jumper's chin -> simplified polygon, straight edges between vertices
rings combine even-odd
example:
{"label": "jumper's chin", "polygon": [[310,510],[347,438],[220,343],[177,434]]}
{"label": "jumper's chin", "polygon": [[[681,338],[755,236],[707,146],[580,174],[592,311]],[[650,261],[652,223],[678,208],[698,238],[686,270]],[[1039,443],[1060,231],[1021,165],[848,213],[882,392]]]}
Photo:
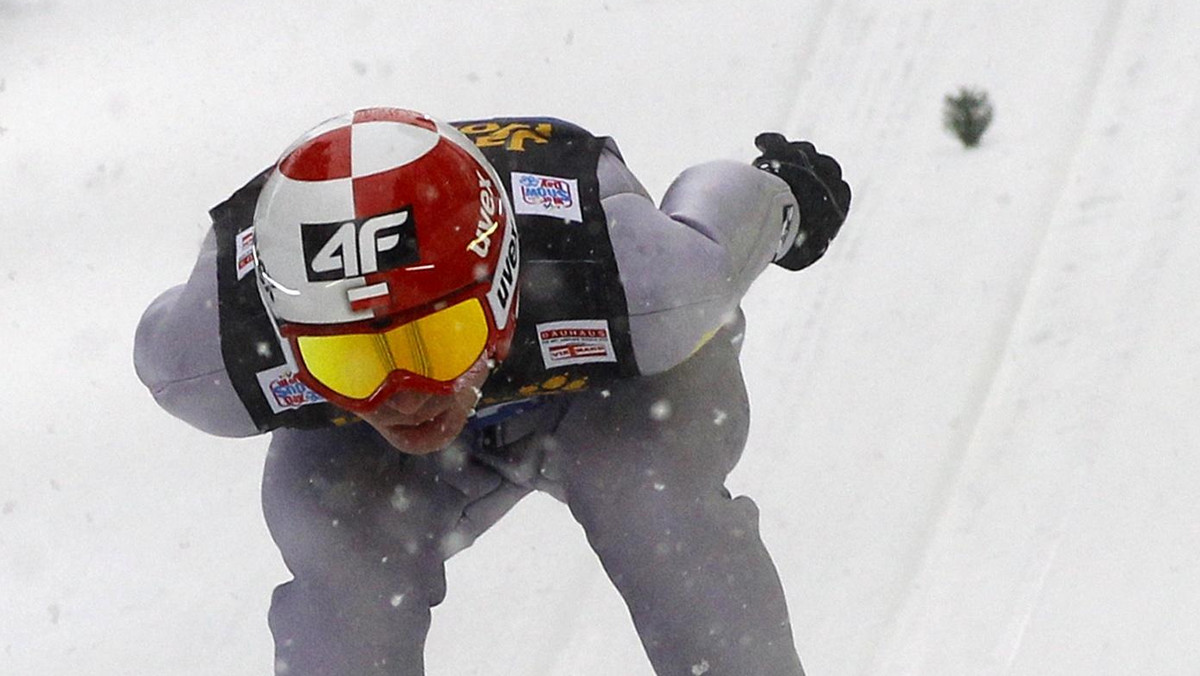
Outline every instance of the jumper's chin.
{"label": "jumper's chin", "polygon": [[478,401],[480,389],[489,372],[481,360],[480,368],[473,368],[457,380],[452,394],[433,394],[411,390],[401,390],[390,397],[373,411],[358,415],[374,428],[393,446],[403,453],[421,455],[436,452],[445,448],[462,432]]}

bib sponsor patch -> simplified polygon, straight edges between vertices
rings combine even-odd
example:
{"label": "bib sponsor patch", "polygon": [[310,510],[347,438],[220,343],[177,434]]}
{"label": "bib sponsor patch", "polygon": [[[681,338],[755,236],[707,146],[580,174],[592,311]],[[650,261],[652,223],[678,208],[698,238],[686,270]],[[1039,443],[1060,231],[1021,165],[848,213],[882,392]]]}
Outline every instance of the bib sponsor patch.
{"label": "bib sponsor patch", "polygon": [[238,233],[236,237],[236,246],[235,250],[236,260],[236,278],[239,282],[254,269],[254,255],[253,251],[254,241],[254,235],[253,226]]}
{"label": "bib sponsor patch", "polygon": [[537,333],[546,369],[562,366],[590,363],[617,361],[607,320],[569,320],[543,323],[537,325]]}
{"label": "bib sponsor patch", "polygon": [[547,216],[582,223],[583,219],[580,205],[578,183],[577,179],[569,179],[518,172],[512,172],[513,209],[519,214]]}
{"label": "bib sponsor patch", "polygon": [[277,367],[258,372],[257,377],[265,397],[273,412],[278,413],[288,410],[296,409],[309,404],[323,403],[325,399],[310,389],[298,379],[295,369],[287,363]]}

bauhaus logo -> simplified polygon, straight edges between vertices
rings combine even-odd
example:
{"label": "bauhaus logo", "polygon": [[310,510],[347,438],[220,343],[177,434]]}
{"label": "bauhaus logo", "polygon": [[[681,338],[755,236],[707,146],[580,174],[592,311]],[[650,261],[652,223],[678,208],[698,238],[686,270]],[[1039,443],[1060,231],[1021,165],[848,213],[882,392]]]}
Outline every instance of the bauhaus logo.
{"label": "bauhaus logo", "polygon": [[410,206],[398,211],[357,220],[328,223],[301,224],[301,233],[308,280],[312,282],[329,281],[361,276],[414,263],[419,260],[415,227]]}

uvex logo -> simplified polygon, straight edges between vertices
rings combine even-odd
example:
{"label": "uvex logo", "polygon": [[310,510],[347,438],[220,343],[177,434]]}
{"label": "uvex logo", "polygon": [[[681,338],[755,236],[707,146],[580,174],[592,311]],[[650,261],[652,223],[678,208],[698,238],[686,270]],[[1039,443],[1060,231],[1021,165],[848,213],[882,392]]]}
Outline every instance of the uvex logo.
{"label": "uvex logo", "polygon": [[411,264],[419,259],[416,237],[416,230],[410,206],[397,211],[368,218],[342,222],[301,224],[301,233],[308,280],[313,282],[336,280],[361,276],[380,271]]}
{"label": "uvex logo", "polygon": [[467,248],[481,258],[486,258],[490,250],[491,244],[491,237],[499,226],[499,218],[503,217],[503,202],[490,179],[476,169],[479,192],[479,216],[476,228],[475,238],[469,243]]}
{"label": "uvex logo", "polygon": [[512,305],[516,296],[520,262],[519,242],[515,228],[509,226],[506,230],[502,244],[501,258],[498,262],[498,266],[493,276],[491,288],[487,295],[497,328],[502,329],[506,327]]}

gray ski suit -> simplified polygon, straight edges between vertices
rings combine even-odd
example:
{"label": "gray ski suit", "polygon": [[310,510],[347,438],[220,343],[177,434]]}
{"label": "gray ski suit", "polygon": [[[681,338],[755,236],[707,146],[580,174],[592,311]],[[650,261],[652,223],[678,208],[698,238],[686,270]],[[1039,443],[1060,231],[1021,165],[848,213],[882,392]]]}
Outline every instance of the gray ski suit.
{"label": "gray ski suit", "polygon": [[[417,457],[396,452],[368,424],[274,430],[266,460],[262,497],[267,524],[294,579],[276,588],[269,616],[279,667],[290,675],[422,675],[423,653],[431,612],[445,595],[444,561],[467,546],[531,490],[546,491],[567,505],[628,607],[655,673],[780,676],[801,674],[780,581],[759,535],[757,509],[749,497],[732,497],[723,483],[743,452],[750,412],[738,359],[743,322],[739,301],[776,252],[784,220],[798,205],[783,180],[743,163],[716,161],[692,167],[675,179],[657,208],[608,139],[595,167],[605,219],[628,308],[629,333],[638,374],[567,394],[549,396],[493,424],[471,426],[443,452]],[[138,328],[134,355],[137,372],[162,408],[197,428],[218,436],[249,436],[262,432],[231,383],[220,345],[216,235],[210,231],[188,283],[167,290],[149,306]]]}

